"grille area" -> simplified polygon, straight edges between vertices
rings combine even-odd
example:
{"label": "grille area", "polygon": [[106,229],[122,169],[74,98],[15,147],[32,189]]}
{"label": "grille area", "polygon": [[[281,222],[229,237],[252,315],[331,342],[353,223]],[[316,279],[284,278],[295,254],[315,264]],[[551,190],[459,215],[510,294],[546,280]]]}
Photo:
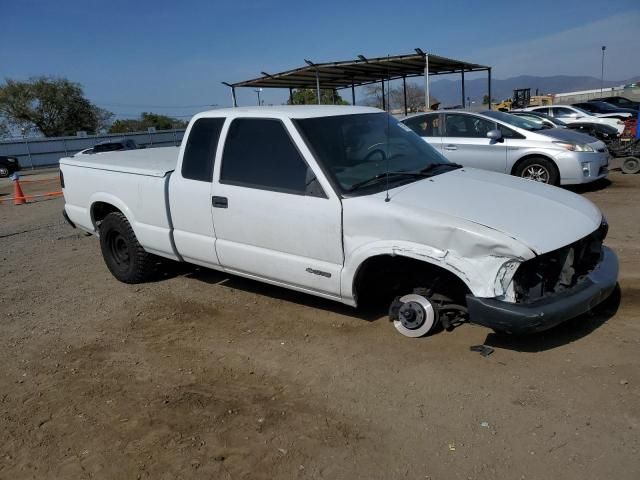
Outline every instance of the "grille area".
{"label": "grille area", "polygon": [[583,279],[598,263],[602,254],[602,243],[608,232],[608,225],[604,219],[599,228],[589,235],[571,244],[557,250],[541,255],[522,264],[514,276],[514,287],[517,303],[530,303],[550,295],[573,287]]}

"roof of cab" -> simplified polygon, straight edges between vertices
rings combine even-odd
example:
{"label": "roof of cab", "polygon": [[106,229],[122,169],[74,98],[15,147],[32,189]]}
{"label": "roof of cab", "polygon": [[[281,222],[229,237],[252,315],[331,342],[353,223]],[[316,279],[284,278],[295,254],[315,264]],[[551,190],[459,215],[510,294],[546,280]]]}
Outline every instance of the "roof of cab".
{"label": "roof of cab", "polygon": [[217,109],[199,113],[193,118],[212,117],[233,117],[244,116],[282,118],[309,118],[371,113],[383,113],[383,110],[371,107],[355,106],[321,105],[281,105],[279,106],[265,106],[225,108]]}

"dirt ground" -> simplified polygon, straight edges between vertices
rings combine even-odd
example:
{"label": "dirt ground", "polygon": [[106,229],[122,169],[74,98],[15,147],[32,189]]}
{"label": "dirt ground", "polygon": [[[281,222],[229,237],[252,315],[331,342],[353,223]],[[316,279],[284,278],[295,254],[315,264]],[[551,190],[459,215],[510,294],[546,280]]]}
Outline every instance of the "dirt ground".
{"label": "dirt ground", "polygon": [[[610,186],[578,190],[604,210],[611,227],[606,243],[618,253],[621,263],[621,300],[596,315],[581,317],[544,334],[522,338],[498,336],[483,328],[467,325],[426,338],[410,340],[397,334],[382,312],[362,312],[313,297],[199,268],[176,268],[156,282],[135,286],[118,283],[102,262],[98,242],[63,223],[61,198],[22,206],[0,205],[0,479],[44,478],[255,479],[287,478],[368,479],[639,479],[640,473],[640,177],[612,172]],[[469,346],[484,343],[496,349],[487,359],[469,350]],[[10,192],[10,182],[0,180],[0,196]],[[45,172],[29,178],[50,178],[57,173]]]}

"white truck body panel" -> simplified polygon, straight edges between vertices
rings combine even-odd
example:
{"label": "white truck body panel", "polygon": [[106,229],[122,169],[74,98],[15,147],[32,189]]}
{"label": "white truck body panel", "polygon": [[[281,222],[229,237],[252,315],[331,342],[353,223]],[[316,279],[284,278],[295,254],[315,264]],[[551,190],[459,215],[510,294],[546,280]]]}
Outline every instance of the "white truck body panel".
{"label": "white truck body panel", "polygon": [[[290,119],[381,112],[369,107],[297,107],[221,109],[196,115],[185,134],[185,140],[199,118],[226,118],[215,155],[212,183],[182,179],[180,171],[186,140],[181,147],[97,154],[85,159],[70,158],[59,161],[65,180],[65,209],[71,220],[86,231],[97,232],[91,213],[94,202],[107,202],[120,210],[128,219],[141,245],[150,253],[219,269],[354,305],[358,302],[352,285],[360,265],[374,255],[402,255],[438,265],[458,276],[476,297],[505,297],[512,274],[523,261],[569,244],[597,229],[603,216],[592,203],[570,192],[501,174],[470,169],[455,170],[390,190],[387,202],[384,193],[347,198],[340,198]],[[219,183],[226,132],[231,121],[236,117],[279,118],[326,193],[327,199]],[[212,208],[212,196],[229,197],[229,208]]]}

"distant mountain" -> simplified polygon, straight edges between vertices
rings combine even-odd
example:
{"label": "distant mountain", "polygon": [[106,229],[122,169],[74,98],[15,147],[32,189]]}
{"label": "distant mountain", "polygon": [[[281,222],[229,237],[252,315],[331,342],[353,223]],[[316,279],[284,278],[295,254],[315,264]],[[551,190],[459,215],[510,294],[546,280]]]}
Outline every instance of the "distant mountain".
{"label": "distant mountain", "polygon": [[[499,101],[512,97],[514,88],[531,88],[531,95],[535,94],[537,88],[540,94],[559,93],[600,88],[600,79],[588,76],[567,76],[563,75],[543,77],[524,75],[505,79],[492,79],[492,97]],[[431,93],[445,106],[461,104],[461,83],[459,78],[455,80],[449,78],[430,82]],[[487,78],[465,80],[465,95],[475,101],[482,100],[483,96],[487,94]],[[603,85],[607,88],[640,81],[640,76],[629,79],[618,81],[605,81]]]}

